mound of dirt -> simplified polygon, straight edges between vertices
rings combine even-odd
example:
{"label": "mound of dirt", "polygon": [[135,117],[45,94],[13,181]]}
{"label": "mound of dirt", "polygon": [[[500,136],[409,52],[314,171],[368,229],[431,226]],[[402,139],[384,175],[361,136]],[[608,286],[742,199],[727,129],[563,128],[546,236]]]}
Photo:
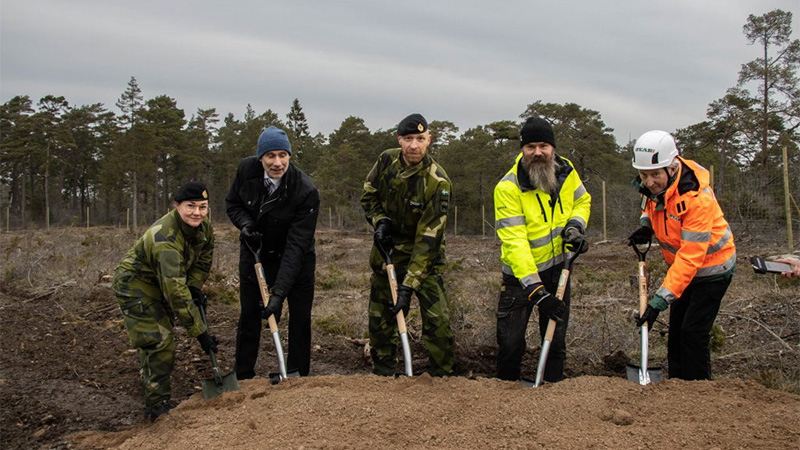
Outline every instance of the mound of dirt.
{"label": "mound of dirt", "polygon": [[151,425],[144,423],[133,429],[119,432],[80,432],[69,437],[81,449],[109,448],[124,449],[154,448],[180,450],[277,448],[316,449],[432,448],[441,449],[485,448],[522,449],[555,448],[563,449],[682,448],[710,449],[719,448],[782,449],[800,447],[800,396],[768,389],[755,383],[736,380],[690,382],[670,380],[643,387],[619,378],[586,376],[536,388],[526,388],[517,383],[481,378],[473,380],[460,377],[437,379],[424,374],[418,377],[394,379],[359,375],[329,375],[287,380],[275,386],[260,378],[241,382],[241,390],[206,401],[197,393]]}

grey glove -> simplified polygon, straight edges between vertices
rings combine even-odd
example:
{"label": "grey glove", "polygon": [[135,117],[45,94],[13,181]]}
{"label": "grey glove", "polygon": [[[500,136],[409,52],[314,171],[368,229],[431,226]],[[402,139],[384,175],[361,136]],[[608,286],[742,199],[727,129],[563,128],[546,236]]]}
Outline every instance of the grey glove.
{"label": "grey glove", "polygon": [[568,227],[563,230],[562,235],[566,249],[571,252],[579,253],[579,254],[587,252],[589,246],[584,234],[576,227]]}

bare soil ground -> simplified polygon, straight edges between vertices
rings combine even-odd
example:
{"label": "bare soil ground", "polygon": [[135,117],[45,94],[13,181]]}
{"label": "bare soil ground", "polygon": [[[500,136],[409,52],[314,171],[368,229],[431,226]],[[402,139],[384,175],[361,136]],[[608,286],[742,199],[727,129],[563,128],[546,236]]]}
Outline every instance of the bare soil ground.
{"label": "bare soil ground", "polygon": [[[458,377],[434,379],[424,374],[428,361],[420,340],[420,318],[414,304],[408,320],[416,377],[392,379],[370,376],[365,346],[369,270],[366,264],[370,235],[330,230],[318,231],[318,261],[311,377],[288,380],[274,386],[262,377],[241,383],[241,390],[205,402],[199,380],[211,377],[208,360],[195,342],[178,329],[173,398],[180,406],[151,425],[141,421],[142,405],[136,352],[128,348],[126,335],[107,277],[136,236],[113,228],[70,228],[45,231],[14,232],[0,236],[0,447],[46,449],[87,448],[324,448],[328,449],[405,448],[799,448],[800,442],[800,289],[796,283],[751,273],[745,257],[779,252],[736,236],[740,259],[736,277],[724,301],[714,338],[714,382],[667,381],[643,387],[625,380],[625,363],[636,360],[638,340],[630,317],[636,301],[635,257],[620,241],[597,244],[577,261],[573,277],[573,310],[568,337],[567,381],[534,389],[494,379],[494,313],[499,285],[498,244],[489,238],[449,236],[447,285],[458,354]],[[223,225],[218,228],[214,270],[206,288],[210,298],[209,323],[220,342],[222,368],[231,368],[238,307],[237,275],[238,245],[236,231]],[[651,365],[665,365],[666,325],[657,323],[651,336]],[[538,332],[531,323],[522,373],[533,376],[539,349]],[[276,371],[272,343],[265,338],[257,369],[262,376]],[[661,280],[666,269],[656,249],[647,258],[654,284]]]}

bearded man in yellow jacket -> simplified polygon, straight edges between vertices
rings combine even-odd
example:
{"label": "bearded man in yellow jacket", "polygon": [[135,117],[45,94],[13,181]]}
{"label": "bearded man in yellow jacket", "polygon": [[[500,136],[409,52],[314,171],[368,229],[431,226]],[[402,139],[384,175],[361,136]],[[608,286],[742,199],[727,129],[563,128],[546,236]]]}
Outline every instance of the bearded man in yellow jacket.
{"label": "bearded man in yellow jacket", "polygon": [[637,318],[637,327],[647,323],[650,328],[660,313],[670,307],[668,349],[668,377],[689,380],[711,379],[710,350],[710,332],[721,305],[721,301],[731,281],[735,269],[736,253],[732,232],[710,186],[709,172],[694,161],[680,157],[673,137],[664,131],[654,130],[643,134],[634,145],[633,166],[639,172],[636,182],[640,187],[642,213],[639,228],[629,236],[630,245],[648,243],[653,236],[657,239],[669,268],[665,278],[653,296],[642,316]]}
{"label": "bearded man in yellow jacket", "polygon": [[529,118],[520,130],[520,152],[511,168],[494,188],[494,198],[497,235],[502,242],[501,254],[503,279],[497,313],[497,377],[506,380],[520,379],[521,362],[526,346],[526,328],[534,306],[538,306],[540,335],[543,337],[550,319],[555,319],[557,324],[543,375],[546,382],[557,382],[564,378],[563,370],[566,357],[566,332],[569,315],[570,295],[569,282],[562,300],[555,297],[559,276],[565,262],[565,250],[582,253],[589,247],[584,235],[590,212],[591,199],[571,161],[556,154],[556,140],[551,124],[543,118]]}

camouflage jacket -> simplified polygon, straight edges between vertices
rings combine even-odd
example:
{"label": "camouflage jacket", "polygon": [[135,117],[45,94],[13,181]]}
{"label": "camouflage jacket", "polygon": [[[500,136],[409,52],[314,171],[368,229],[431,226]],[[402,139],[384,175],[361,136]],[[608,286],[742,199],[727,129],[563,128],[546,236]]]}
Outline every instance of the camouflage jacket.
{"label": "camouflage jacket", "polygon": [[183,222],[177,210],[173,209],[153,224],[136,242],[116,268],[112,288],[118,297],[136,298],[147,297],[164,301],[175,314],[190,336],[194,337],[206,331],[206,327],[202,320],[199,310],[192,300],[188,286],[200,288],[208,277],[211,268],[214,242],[213,231],[208,217],[198,228],[192,228]]}
{"label": "camouflage jacket", "polygon": [[[442,273],[445,263],[445,229],[450,198],[451,182],[444,169],[427,154],[418,165],[408,167],[402,157],[401,148],[384,150],[367,176],[361,200],[367,219],[374,227],[380,219],[388,218],[391,222],[392,237],[395,243],[393,254],[393,263],[407,265],[407,274],[402,283],[416,291],[420,288],[424,279],[432,272]],[[385,270],[383,259],[374,245],[370,257],[370,264],[374,272],[381,273]]]}

